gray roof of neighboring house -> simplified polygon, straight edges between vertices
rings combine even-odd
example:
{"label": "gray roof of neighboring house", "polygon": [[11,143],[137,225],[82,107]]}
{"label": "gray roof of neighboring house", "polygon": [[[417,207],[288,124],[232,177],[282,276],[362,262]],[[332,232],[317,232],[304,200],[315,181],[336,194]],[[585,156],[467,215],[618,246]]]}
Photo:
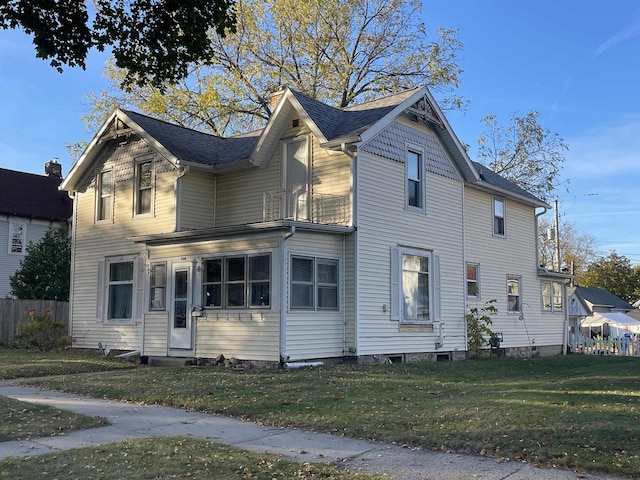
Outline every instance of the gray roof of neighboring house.
{"label": "gray roof of neighboring house", "polygon": [[527,191],[516,184],[506,179],[493,171],[484,165],[474,161],[474,164],[480,176],[480,183],[485,182],[490,185],[510,193],[512,193],[535,202],[547,203]]}
{"label": "gray roof of neighboring house", "polygon": [[608,291],[600,288],[592,287],[584,287],[578,286],[568,289],[568,295],[570,296],[575,292],[581,299],[594,305],[603,306],[609,306],[615,309],[624,310],[633,310],[634,307],[630,304]]}
{"label": "gray roof of neighboring house", "polygon": [[238,161],[247,159],[259,137],[260,131],[252,132],[244,135],[231,137],[220,137],[155,119],[139,113],[127,110],[121,110],[156,140],[160,143],[180,161],[192,162],[204,165],[219,166],[230,164]]}
{"label": "gray roof of neighboring house", "polygon": [[62,179],[55,176],[45,176],[0,168],[0,214],[4,215],[52,221],[66,221],[72,216],[72,202],[67,193],[58,189]]}

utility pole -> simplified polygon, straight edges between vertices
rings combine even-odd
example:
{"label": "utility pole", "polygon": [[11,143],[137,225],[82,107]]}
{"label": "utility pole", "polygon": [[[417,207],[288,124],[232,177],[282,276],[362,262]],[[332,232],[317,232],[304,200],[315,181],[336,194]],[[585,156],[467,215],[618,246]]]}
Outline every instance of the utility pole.
{"label": "utility pole", "polygon": [[559,221],[558,200],[557,196],[554,201],[555,223],[554,233],[554,237],[555,256],[556,262],[555,267],[556,265],[555,271],[560,272],[561,270],[560,244],[559,241]]}

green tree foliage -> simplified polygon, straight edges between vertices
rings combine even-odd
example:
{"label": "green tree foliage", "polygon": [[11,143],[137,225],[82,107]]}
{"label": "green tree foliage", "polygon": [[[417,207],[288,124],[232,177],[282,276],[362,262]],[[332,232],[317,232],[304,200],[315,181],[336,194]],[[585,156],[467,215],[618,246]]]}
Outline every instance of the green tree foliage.
{"label": "green tree foliage", "polygon": [[50,59],[51,65],[61,72],[63,65],[85,67],[86,56],[93,46],[102,51],[110,45],[117,66],[126,69],[122,85],[128,87],[150,83],[157,85],[173,82],[188,76],[190,65],[197,62],[208,63],[215,54],[209,35],[212,27],[219,36],[232,29],[235,21],[231,8],[234,0],[96,0],[92,2],[94,10],[90,13],[84,1],[70,0],[11,0],[0,3],[0,25],[3,29],[19,28],[32,35],[37,58]]}
{"label": "green tree foliage", "polygon": [[[429,36],[426,26],[420,21],[422,5],[419,0],[239,0],[235,5],[236,31],[228,30],[226,37],[212,36],[210,46],[212,52],[210,64],[200,64],[192,70],[190,76],[174,85],[136,87],[127,92],[117,89],[128,74],[117,62],[107,65],[106,73],[116,89],[92,95],[93,110],[85,119],[90,129],[100,125],[114,106],[133,108],[161,119],[220,135],[262,127],[271,114],[270,95],[286,85],[319,100],[341,107],[418,85],[426,85],[443,94],[452,94],[458,84],[460,71],[457,54],[461,47],[454,30],[438,29]],[[461,105],[462,101],[455,96],[448,99],[450,105]]]}
{"label": "green tree foliage", "polygon": [[612,293],[622,299],[629,302],[633,302],[640,297],[640,267],[633,267],[629,259],[623,255],[618,255],[614,249],[608,257],[601,257],[596,261],[588,266],[586,272],[578,277],[578,282],[581,286],[602,288]]}
{"label": "green tree foliage", "polygon": [[533,111],[522,117],[514,116],[508,126],[501,126],[494,115],[489,115],[482,120],[487,130],[478,140],[478,153],[479,161],[487,166],[497,173],[520,186],[529,192],[546,201],[559,184],[558,175],[565,159],[564,152],[568,150],[568,146],[565,142],[557,133],[553,133],[538,122],[538,112]]}
{"label": "green tree foliage", "polygon": [[[596,246],[595,238],[591,235],[587,233],[577,231],[574,224],[564,220],[560,221],[559,235],[561,264],[560,269],[570,269],[573,262],[574,273],[578,275],[585,272],[588,265],[597,259],[598,253]],[[553,220],[550,216],[541,217],[539,224],[540,240],[540,265],[545,268],[550,269],[554,269],[555,255],[555,235],[553,234],[554,224]]]}
{"label": "green tree foliage", "polygon": [[497,338],[498,334],[491,330],[492,321],[491,317],[499,312],[495,306],[496,299],[488,300],[481,308],[477,306],[469,308],[469,312],[466,314],[468,349],[471,352],[477,353],[484,345],[489,345],[490,338]]}
{"label": "green tree foliage", "polygon": [[66,226],[62,226],[56,229],[50,228],[38,243],[30,243],[26,249],[26,256],[21,262],[19,270],[9,279],[13,295],[20,299],[32,299],[69,301],[71,246]]}

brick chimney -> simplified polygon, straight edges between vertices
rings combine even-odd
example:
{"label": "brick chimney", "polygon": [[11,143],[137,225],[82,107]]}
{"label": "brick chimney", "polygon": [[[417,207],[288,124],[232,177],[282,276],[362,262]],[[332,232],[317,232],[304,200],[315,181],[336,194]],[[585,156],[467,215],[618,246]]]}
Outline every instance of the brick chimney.
{"label": "brick chimney", "polygon": [[283,95],[285,91],[285,87],[281,87],[279,90],[271,94],[270,103],[271,113],[273,114],[274,111],[278,103]]}
{"label": "brick chimney", "polygon": [[58,163],[58,158],[54,158],[50,161],[45,163],[45,174],[49,177],[56,177],[62,180],[62,165]]}

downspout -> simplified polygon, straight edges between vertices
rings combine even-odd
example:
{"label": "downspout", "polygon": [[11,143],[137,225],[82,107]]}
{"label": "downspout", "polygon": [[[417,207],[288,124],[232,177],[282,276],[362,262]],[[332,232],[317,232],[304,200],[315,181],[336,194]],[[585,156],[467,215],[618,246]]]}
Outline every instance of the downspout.
{"label": "downspout", "polygon": [[539,251],[540,247],[539,242],[540,244],[539,225],[539,217],[547,213],[548,209],[547,207],[542,207],[543,211],[535,214],[535,235],[536,243],[535,241],[536,265],[536,271],[540,265],[540,255]]}
{"label": "downspout", "polygon": [[[354,236],[355,234],[354,271],[354,294],[353,299],[354,303],[353,307],[354,311],[354,342],[355,350],[354,355],[358,356],[360,351],[359,345],[360,341],[359,328],[359,237],[357,227],[359,223],[358,210],[358,176],[357,155],[349,150],[346,143],[342,143],[340,146],[341,151],[350,158],[351,172],[350,178],[351,186],[350,192],[351,202],[351,217],[350,222],[351,226],[355,228]],[[345,342],[346,340],[346,324],[345,326]],[[346,309],[345,311],[345,325],[346,323]]]}
{"label": "downspout", "polygon": [[282,252],[282,256],[281,265],[282,265],[281,274],[280,327],[280,362],[284,363],[288,361],[288,357],[286,349],[286,332],[287,310],[287,284],[286,280],[288,267],[287,240],[295,234],[295,226],[290,224],[290,229],[282,238],[282,244],[281,248]]}
{"label": "downspout", "polygon": [[74,294],[76,254],[76,241],[77,233],[76,235],[77,223],[77,192],[68,192],[68,195],[72,200],[71,235],[71,260],[70,271],[71,275],[70,282],[69,300],[68,319],[68,333],[71,338],[73,338],[72,332],[73,322],[73,312]]}
{"label": "downspout", "polygon": [[[465,184],[463,179],[461,183],[462,187],[462,246],[463,260],[462,271],[464,272],[462,286],[462,292],[464,309],[463,316],[464,346],[466,352],[468,349],[468,331],[466,318],[467,310],[467,292],[466,277],[467,273],[466,266],[466,225],[465,220],[466,216],[465,203]],[[479,282],[480,282],[480,279],[475,279]],[[478,269],[478,274],[480,270]]]}
{"label": "downspout", "polygon": [[189,165],[179,166],[178,168],[179,172],[174,183],[174,187],[175,199],[174,203],[175,207],[175,224],[174,231],[181,231],[181,214],[180,216],[181,209],[181,178],[185,176],[189,171]]}

